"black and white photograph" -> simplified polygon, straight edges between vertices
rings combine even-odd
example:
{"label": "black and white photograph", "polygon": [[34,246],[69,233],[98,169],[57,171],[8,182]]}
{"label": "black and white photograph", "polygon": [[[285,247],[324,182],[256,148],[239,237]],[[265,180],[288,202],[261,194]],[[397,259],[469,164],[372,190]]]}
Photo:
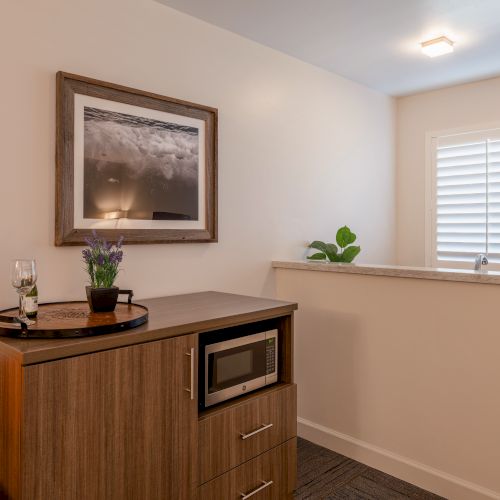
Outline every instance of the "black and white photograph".
{"label": "black and white photograph", "polygon": [[95,229],[104,232],[109,239],[123,235],[128,243],[217,242],[217,109],[118,85],[60,72],[58,78],[57,190],[56,195],[56,245],[80,245]]}
{"label": "black and white photograph", "polygon": [[84,106],[84,190],[83,213],[85,219],[114,219],[125,218],[135,220],[198,220],[199,130],[195,127]]}

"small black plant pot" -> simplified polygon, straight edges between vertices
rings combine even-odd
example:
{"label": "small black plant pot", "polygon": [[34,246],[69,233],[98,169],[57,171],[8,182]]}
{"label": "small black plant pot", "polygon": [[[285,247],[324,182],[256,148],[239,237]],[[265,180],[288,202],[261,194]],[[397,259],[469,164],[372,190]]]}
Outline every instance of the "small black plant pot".
{"label": "small black plant pot", "polygon": [[93,288],[87,285],[86,289],[87,299],[92,312],[113,312],[117,303],[119,292],[119,288],[115,286],[108,288]]}

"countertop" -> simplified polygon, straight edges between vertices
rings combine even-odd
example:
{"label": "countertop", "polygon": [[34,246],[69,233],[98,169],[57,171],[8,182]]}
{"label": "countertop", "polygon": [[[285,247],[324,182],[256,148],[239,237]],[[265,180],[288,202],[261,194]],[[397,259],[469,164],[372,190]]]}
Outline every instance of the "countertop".
{"label": "countertop", "polygon": [[48,361],[147,342],[198,332],[214,330],[232,325],[289,314],[298,307],[296,303],[270,299],[210,291],[196,293],[163,297],[137,301],[136,303],[146,306],[149,310],[149,321],[141,326],[122,332],[78,338],[54,339],[26,339],[4,336],[0,336],[0,355],[4,354],[18,359],[22,365],[26,365]]}
{"label": "countertop", "polygon": [[333,263],[322,261],[272,261],[272,267],[279,269],[290,269],[312,271],[367,275],[434,280],[438,280],[490,284],[500,284],[500,272],[494,271],[484,271],[480,272],[472,270],[441,268],[412,267],[404,266],[377,265],[361,264],[345,264]]}

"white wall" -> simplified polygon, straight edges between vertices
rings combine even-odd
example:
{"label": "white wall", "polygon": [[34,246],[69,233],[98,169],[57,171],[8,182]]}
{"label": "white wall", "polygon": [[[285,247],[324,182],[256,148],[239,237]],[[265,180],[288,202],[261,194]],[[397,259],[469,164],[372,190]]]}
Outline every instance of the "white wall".
{"label": "white wall", "polygon": [[39,285],[42,300],[82,298],[86,278],[80,260],[80,248],[55,248],[53,244],[54,209],[55,93],[55,73],[62,70],[217,107],[219,111],[219,205],[220,243],[214,244],[128,246],[119,285],[133,288],[139,297],[208,289],[272,295],[271,259],[302,257],[305,240],[333,237],[336,227],[348,223],[360,236],[364,260],[389,263],[394,257],[393,101],[388,97],[173,10],[151,0],[28,0],[2,3],[2,114],[0,136],[2,140],[0,222],[3,239],[0,249],[0,306],[16,303],[9,281],[9,259],[36,256],[40,271]]}
{"label": "white wall", "polygon": [[276,269],[278,298],[299,302],[295,323],[295,377],[298,387],[299,435],[452,500],[500,499],[500,394],[498,390],[500,341],[497,316],[500,288],[495,285],[285,269]]}
{"label": "white wall", "polygon": [[469,127],[473,128],[493,123],[500,123],[500,77],[473,83],[451,87],[397,99],[397,262],[402,265],[425,266],[425,179],[426,161],[425,136],[427,132]]}

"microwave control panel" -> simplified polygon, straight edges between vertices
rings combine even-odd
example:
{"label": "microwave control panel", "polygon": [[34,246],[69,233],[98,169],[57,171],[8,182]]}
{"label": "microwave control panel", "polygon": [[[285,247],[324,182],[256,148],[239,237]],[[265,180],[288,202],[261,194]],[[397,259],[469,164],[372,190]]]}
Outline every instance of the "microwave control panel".
{"label": "microwave control panel", "polygon": [[268,337],[270,333],[278,332],[274,331],[275,332],[266,332],[266,348],[266,375],[270,375],[276,372],[276,368],[277,356],[276,347],[277,336]]}

